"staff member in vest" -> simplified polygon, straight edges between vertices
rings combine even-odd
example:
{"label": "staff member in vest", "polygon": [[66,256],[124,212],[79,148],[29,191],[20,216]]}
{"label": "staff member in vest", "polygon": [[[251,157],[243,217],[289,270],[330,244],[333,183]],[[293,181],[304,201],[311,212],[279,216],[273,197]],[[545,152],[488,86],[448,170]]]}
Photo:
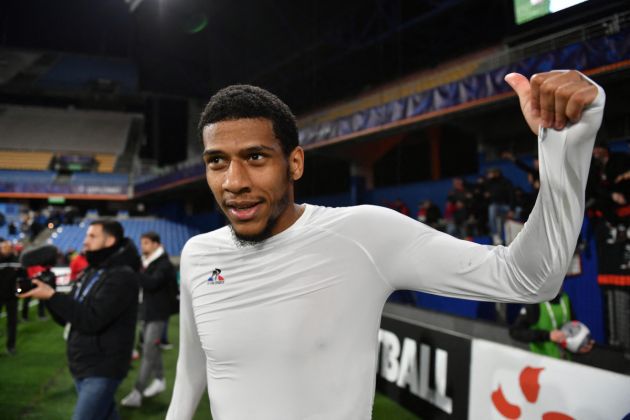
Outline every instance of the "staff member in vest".
{"label": "staff member in vest", "polygon": [[[553,300],[531,305],[524,305],[510,330],[510,336],[516,340],[528,343],[532,352],[558,358],[570,358],[561,345],[568,339],[561,329],[563,325],[576,318],[572,310],[569,298],[565,292],[561,291]],[[580,348],[579,353],[585,353],[590,352],[593,346],[593,341]]]}
{"label": "staff member in vest", "polygon": [[74,379],[78,397],[72,420],[119,419],[113,395],[128,372],[133,345],[139,292],[137,272],[140,266],[140,259],[133,242],[124,237],[123,227],[115,220],[99,219],[92,222],[88,228],[84,242],[84,249],[89,266],[85,270],[69,294],[58,293],[44,282],[32,280],[37,287],[19,297],[24,298],[31,297],[46,301],[50,312],[54,319],[68,329],[67,350],[69,369]]}
{"label": "staff member in vest", "polygon": [[[146,232],[141,237],[141,244],[143,271],[140,275],[140,285],[143,292],[142,317],[144,321],[142,359],[139,375],[133,390],[120,402],[125,407],[141,407],[142,397],[152,397],[166,390],[166,384],[164,376],[160,345],[162,336],[175,299],[176,283],[176,271],[162,245],[160,237],[156,232]],[[153,376],[154,380],[147,386],[149,379]]]}

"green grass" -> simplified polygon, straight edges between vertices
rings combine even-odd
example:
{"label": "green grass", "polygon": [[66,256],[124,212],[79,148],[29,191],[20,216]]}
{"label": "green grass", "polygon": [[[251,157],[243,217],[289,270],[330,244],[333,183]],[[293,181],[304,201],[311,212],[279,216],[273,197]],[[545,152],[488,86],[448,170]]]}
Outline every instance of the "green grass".
{"label": "green grass", "polygon": [[[7,420],[18,419],[65,420],[70,418],[76,398],[73,382],[67,368],[65,353],[65,343],[62,338],[62,329],[51,320],[41,321],[37,320],[35,308],[31,308],[31,321],[18,323],[17,353],[14,357],[0,351],[0,418]],[[167,392],[150,399],[144,399],[141,409],[129,409],[118,406],[122,419],[164,419],[167,410],[173,386],[178,348],[163,352],[163,358],[168,388]],[[373,420],[418,420],[419,418],[382,395],[376,394],[373,412]],[[131,390],[138,373],[139,362],[135,361],[131,371],[118,390],[116,397],[117,403]],[[207,394],[205,393],[193,419],[211,419]],[[178,318],[172,316],[169,327],[169,338],[174,343],[178,342]],[[0,344],[4,347],[6,328],[6,319],[0,319]]]}

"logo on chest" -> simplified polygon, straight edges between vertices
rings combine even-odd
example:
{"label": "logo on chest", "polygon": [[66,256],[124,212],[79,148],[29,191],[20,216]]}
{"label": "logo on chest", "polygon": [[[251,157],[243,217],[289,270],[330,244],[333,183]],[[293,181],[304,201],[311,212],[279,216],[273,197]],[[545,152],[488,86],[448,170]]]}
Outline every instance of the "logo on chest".
{"label": "logo on chest", "polygon": [[220,275],[221,271],[219,268],[215,268],[212,272],[212,273],[208,279],[208,284],[223,284],[224,282],[224,278],[221,274]]}

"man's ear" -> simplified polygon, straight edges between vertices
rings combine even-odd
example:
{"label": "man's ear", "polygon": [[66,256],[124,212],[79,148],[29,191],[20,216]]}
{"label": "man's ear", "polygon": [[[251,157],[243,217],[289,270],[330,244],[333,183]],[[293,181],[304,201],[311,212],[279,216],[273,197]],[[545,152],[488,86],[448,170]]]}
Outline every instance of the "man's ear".
{"label": "man's ear", "polygon": [[114,236],[108,235],[106,235],[105,238],[105,247],[110,247],[114,245],[116,240]]}
{"label": "man's ear", "polygon": [[295,181],[299,180],[302,176],[304,171],[304,161],[305,157],[303,148],[297,146],[291,153],[288,160],[289,164],[289,172],[291,180]]}

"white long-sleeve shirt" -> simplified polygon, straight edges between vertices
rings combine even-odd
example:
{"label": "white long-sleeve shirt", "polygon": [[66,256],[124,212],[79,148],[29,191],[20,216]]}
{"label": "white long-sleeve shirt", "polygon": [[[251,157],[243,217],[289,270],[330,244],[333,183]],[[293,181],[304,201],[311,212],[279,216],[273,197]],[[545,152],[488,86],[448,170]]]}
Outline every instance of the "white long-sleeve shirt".
{"label": "white long-sleeve shirt", "polygon": [[396,289],[410,289],[459,298],[532,303],[553,298],[560,288],[576,244],[584,213],[584,193],[595,135],[601,123],[605,93],[599,88],[598,98],[585,111],[580,121],[561,131],[541,128],[539,136],[540,190],[534,210],[524,228],[510,246],[485,246],[453,238],[388,209],[372,206],[326,208],[306,204],[303,214],[291,227],[255,246],[237,247],[227,227],[189,239],[181,255],[180,349],[175,385],[167,420],[191,419],[207,384],[214,420],[281,420],[314,419],[329,420],[370,419],[376,374],[377,338],[382,308],[389,294]]}

